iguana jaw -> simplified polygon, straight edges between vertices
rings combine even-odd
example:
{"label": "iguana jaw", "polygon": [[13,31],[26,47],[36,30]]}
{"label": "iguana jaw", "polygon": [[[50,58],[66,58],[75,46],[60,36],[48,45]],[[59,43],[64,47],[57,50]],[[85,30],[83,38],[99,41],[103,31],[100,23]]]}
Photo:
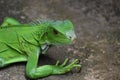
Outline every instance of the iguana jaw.
{"label": "iguana jaw", "polygon": [[72,41],[74,41],[76,38],[75,32],[72,30],[71,30],[67,32],[66,33],[67,38],[68,38]]}

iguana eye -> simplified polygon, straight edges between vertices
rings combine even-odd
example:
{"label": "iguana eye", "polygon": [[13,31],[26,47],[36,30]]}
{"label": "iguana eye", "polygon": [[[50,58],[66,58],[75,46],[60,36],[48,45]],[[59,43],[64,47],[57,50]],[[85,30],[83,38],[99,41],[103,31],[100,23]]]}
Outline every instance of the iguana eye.
{"label": "iguana eye", "polygon": [[54,29],[53,28],[53,33],[57,35],[58,33],[58,31]]}

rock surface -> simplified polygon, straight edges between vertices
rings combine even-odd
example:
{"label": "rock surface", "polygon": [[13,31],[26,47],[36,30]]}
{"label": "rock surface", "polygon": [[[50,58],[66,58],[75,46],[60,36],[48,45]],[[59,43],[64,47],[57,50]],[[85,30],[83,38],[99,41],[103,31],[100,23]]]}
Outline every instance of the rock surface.
{"label": "rock surface", "polygon": [[[64,19],[69,19],[73,22],[77,36],[77,38],[76,42],[72,45],[68,46],[56,47],[50,49],[47,53],[49,57],[41,57],[40,60],[40,64],[54,64],[57,59],[58,59],[62,62],[66,57],[70,58],[70,61],[76,58],[80,59],[80,64],[82,64],[82,67],[80,71],[78,70],[74,70],[71,72],[64,75],[53,75],[45,78],[39,79],[37,80],[120,80],[120,9],[119,4],[120,6],[120,0],[0,0],[0,22],[2,22],[3,18],[7,16],[16,18],[17,19],[21,21],[22,23],[29,22],[36,19],[55,19],[55,20],[59,19],[63,20]],[[25,76],[25,63],[17,63],[5,68],[0,70],[0,80],[28,80]]]}

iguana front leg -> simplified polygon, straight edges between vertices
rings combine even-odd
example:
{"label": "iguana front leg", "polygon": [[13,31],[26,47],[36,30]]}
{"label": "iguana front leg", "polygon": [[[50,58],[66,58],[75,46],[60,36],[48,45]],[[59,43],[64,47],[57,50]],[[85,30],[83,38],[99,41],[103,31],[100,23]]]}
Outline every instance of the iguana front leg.
{"label": "iguana front leg", "polygon": [[61,65],[57,65],[60,63],[58,63],[55,65],[46,65],[38,67],[37,66],[39,55],[37,48],[36,49],[35,51],[34,49],[34,53],[31,53],[28,58],[26,69],[26,75],[31,78],[39,78],[47,76],[54,74],[63,74],[70,71],[72,68],[77,67],[81,67],[81,65],[77,64],[78,59],[77,61],[77,59],[75,60],[70,64],[66,66],[67,60],[65,60],[65,62]]}
{"label": "iguana front leg", "polygon": [[3,27],[11,25],[20,25],[21,23],[15,19],[13,18],[8,17],[4,18],[4,20],[2,24],[1,23],[1,27]]}

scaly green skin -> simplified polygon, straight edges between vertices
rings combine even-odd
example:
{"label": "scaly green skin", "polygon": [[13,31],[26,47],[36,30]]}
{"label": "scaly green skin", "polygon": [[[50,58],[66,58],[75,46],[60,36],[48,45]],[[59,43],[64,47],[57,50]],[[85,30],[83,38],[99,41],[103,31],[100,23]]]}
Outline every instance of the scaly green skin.
{"label": "scaly green skin", "polygon": [[44,54],[42,49],[42,45],[57,45],[66,44],[70,44],[72,40],[76,38],[73,27],[72,23],[68,20],[60,21],[45,21],[33,26],[34,25],[28,24],[22,24],[16,20],[8,17],[9,18],[5,18],[0,28],[1,28],[0,31],[0,67],[3,67],[8,65],[12,63],[25,61],[27,62],[26,69],[26,75],[30,78],[39,78],[47,76],[54,74],[63,74],[70,71],[72,68],[77,67],[81,67],[81,65],[77,64],[77,59],[72,62],[71,64],[67,65],[66,64],[68,60],[68,59],[65,60],[63,64],[59,65],[59,62],[56,63],[56,65],[46,65],[38,67],[37,65],[40,54]]}

